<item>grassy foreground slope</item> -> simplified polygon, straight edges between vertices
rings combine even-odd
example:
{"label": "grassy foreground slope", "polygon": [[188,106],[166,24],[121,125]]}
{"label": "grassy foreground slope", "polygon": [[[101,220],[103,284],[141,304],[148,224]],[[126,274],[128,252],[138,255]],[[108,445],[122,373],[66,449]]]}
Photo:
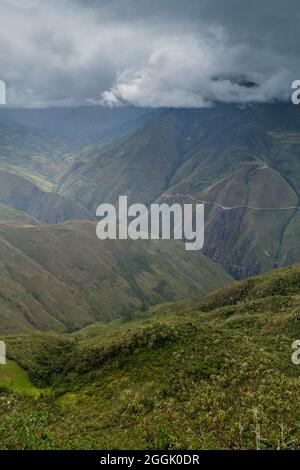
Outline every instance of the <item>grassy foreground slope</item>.
{"label": "grassy foreground slope", "polygon": [[300,305],[300,266],[296,266],[231,285],[211,295],[199,304],[170,303],[152,308],[145,317],[126,323],[96,324],[71,335],[43,334],[23,335],[6,338],[9,356],[23,368],[34,386],[49,391],[35,400],[27,394],[13,393],[8,387],[1,392],[0,408],[2,417],[0,429],[1,448],[109,448],[176,449],[180,448],[215,449],[279,449],[300,449],[299,367],[291,363],[292,342],[300,337],[299,309]]}

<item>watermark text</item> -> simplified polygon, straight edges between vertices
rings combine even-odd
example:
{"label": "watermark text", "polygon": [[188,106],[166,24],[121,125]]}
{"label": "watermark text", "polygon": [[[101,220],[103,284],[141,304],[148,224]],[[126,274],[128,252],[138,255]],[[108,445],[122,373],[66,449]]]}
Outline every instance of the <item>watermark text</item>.
{"label": "watermark text", "polygon": [[143,204],[133,204],[129,206],[127,196],[120,196],[119,201],[118,208],[111,204],[101,204],[97,209],[96,216],[101,218],[96,229],[97,237],[101,240],[109,239],[113,240],[118,239],[124,239],[139,240],[137,239],[168,240],[173,239],[185,241],[185,250],[202,250],[204,243],[204,204],[174,204],[170,206],[167,204],[151,204],[149,208]]}

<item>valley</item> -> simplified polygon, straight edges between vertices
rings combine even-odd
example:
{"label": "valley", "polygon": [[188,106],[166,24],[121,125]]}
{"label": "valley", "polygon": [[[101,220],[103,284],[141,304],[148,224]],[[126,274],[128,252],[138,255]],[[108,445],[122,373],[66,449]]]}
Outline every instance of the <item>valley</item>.
{"label": "valley", "polygon": [[[189,110],[147,110],[125,109],[121,111],[90,107],[83,110],[0,110],[0,229],[2,260],[2,332],[19,332],[34,329],[62,331],[77,329],[92,322],[130,316],[132,312],[164,301],[185,299],[196,300],[235,278],[243,278],[300,261],[299,178],[300,171],[297,121],[293,107],[284,104],[251,106],[243,109],[230,105],[220,105],[212,109]],[[148,206],[153,203],[205,203],[205,249],[192,255],[185,253],[181,242],[129,241],[99,241],[96,237],[96,207],[102,203],[117,203],[120,195],[126,195],[130,204],[137,202]],[[14,300],[22,295],[22,302]]]}
{"label": "valley", "polygon": [[[155,111],[138,109],[108,110],[87,107],[83,110],[0,110],[0,336],[7,346],[7,364],[0,367],[0,449],[281,449],[299,448],[299,370],[291,361],[291,344],[299,338],[300,254],[299,183],[300,179],[299,124],[290,105],[274,104],[241,108],[231,105],[219,105],[211,109],[187,110],[160,109]],[[203,203],[205,207],[205,245],[202,251],[185,251],[183,242],[172,240],[99,240],[96,236],[96,208],[103,203],[116,204],[120,195],[127,196],[129,203]]]}
{"label": "valley", "polygon": [[152,307],[129,322],[96,323],[72,334],[34,333],[5,337],[10,362],[7,369],[0,368],[1,408],[0,445],[2,449],[151,449],[166,451],[180,449],[296,449],[300,447],[298,424],[300,418],[298,402],[299,388],[299,367],[291,362],[292,342],[299,337],[300,266],[299,265],[229,285],[199,302],[170,302]]}

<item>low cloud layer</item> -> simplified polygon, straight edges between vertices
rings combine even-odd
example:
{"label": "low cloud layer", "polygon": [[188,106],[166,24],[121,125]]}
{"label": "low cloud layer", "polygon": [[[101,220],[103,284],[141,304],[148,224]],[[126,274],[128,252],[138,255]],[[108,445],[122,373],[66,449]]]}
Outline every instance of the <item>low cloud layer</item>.
{"label": "low cloud layer", "polygon": [[[163,38],[157,41],[147,59],[140,68],[129,68],[119,74],[113,87],[103,93],[103,103],[110,105],[115,105],[127,102],[141,106],[202,107],[208,106],[217,101],[231,103],[263,102],[278,99],[285,99],[293,75],[283,67],[277,66],[279,59],[275,54],[271,55],[270,51],[260,50],[253,55],[253,50],[246,45],[236,45],[226,46],[220,41],[213,45],[202,42],[200,37],[183,35],[179,36]],[[258,64],[264,64],[269,60],[269,71]]]}
{"label": "low cloud layer", "polygon": [[2,0],[0,6],[0,78],[7,82],[7,102],[13,106],[37,106],[70,105],[97,103],[113,106],[128,103],[139,106],[205,107],[217,101],[238,103],[261,102],[289,99],[291,81],[300,78],[300,66],[297,49],[300,36],[300,3],[295,0],[271,0],[246,2],[239,0],[159,0],[42,0]]}

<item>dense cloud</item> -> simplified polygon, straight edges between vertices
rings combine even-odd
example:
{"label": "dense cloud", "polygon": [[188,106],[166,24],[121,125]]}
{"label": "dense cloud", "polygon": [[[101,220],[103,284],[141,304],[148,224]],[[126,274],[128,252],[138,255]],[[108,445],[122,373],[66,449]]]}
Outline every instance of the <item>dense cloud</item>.
{"label": "dense cloud", "polygon": [[142,106],[204,107],[216,101],[242,103],[289,99],[291,81],[300,78],[300,63],[298,59],[298,36],[300,40],[300,3],[296,0],[178,0],[0,0],[0,78],[7,82],[8,104],[22,106],[68,105],[102,102],[110,106],[126,103]]}

